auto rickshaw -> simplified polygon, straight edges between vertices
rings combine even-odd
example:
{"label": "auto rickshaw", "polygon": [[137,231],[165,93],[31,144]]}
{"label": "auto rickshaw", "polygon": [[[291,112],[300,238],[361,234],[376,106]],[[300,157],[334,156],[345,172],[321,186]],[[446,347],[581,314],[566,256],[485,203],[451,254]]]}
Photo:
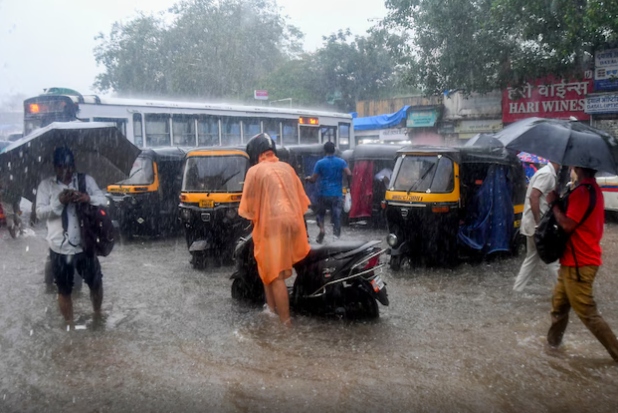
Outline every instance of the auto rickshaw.
{"label": "auto rickshaw", "polygon": [[176,147],[144,149],[136,159],[130,173],[129,178],[107,187],[110,213],[114,222],[124,237],[130,238],[136,235],[157,235],[173,233],[181,229],[177,205],[182,181],[182,163],[186,151]]}
{"label": "auto rickshaw", "polygon": [[234,245],[248,223],[238,213],[245,176],[250,166],[248,154],[241,148],[210,147],[192,150],[187,153],[185,158],[179,209],[181,218],[185,231],[187,246],[191,255],[191,263],[194,268],[204,268],[209,258],[213,258],[216,266],[232,262]]}
{"label": "auto rickshaw", "polygon": [[371,144],[369,145],[357,145],[353,151],[352,159],[347,163],[353,165],[352,169],[353,173],[350,186],[352,199],[352,206],[349,215],[349,222],[368,220],[375,227],[385,227],[385,215],[381,204],[385,196],[395,164],[397,152],[404,145],[388,144]]}
{"label": "auto rickshaw", "polygon": [[394,270],[399,270],[404,259],[410,259],[411,263],[424,262],[430,265],[439,264],[454,265],[462,253],[470,256],[481,257],[498,252],[518,253],[524,237],[519,234],[526,188],[524,169],[516,156],[501,148],[464,147],[460,148],[409,146],[398,151],[396,165],[384,200],[388,229],[387,241],[391,249],[390,267]]}

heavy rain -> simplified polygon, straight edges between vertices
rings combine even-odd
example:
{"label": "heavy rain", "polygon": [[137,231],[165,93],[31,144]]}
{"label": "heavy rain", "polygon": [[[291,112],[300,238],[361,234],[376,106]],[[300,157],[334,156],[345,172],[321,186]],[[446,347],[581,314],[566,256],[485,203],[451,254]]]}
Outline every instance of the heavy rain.
{"label": "heavy rain", "polygon": [[518,1],[356,0],[302,2],[289,0],[168,0],[49,5],[41,0],[29,5],[0,0],[0,46],[9,53],[0,57],[0,287],[0,411],[136,412],[171,411],[615,412],[618,401],[618,132],[618,6],[608,2],[560,0],[523,5]]}

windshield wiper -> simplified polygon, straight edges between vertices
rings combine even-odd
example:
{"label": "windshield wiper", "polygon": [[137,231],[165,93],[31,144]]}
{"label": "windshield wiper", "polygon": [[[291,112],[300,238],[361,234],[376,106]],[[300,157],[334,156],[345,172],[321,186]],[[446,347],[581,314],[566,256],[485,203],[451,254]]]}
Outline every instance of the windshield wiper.
{"label": "windshield wiper", "polygon": [[209,196],[211,192],[215,191],[222,188],[225,184],[235,176],[239,174],[241,172],[240,170],[234,173],[230,176],[222,181],[219,185],[216,185],[216,188],[215,188],[207,193],[207,196]]}
{"label": "windshield wiper", "polygon": [[423,181],[430,171],[432,171],[432,170],[436,164],[437,163],[432,163],[430,167],[426,170],[420,178],[412,184],[412,185],[407,191],[407,195],[415,188],[417,184]]}
{"label": "windshield wiper", "polygon": [[134,176],[144,168],[139,168],[133,172],[129,177],[129,179]]}

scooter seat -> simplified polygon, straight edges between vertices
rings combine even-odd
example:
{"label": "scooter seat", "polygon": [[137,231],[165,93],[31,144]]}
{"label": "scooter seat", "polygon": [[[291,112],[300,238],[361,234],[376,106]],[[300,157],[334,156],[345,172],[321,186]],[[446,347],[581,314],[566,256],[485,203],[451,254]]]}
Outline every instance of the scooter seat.
{"label": "scooter seat", "polygon": [[311,244],[311,250],[305,259],[307,261],[312,261],[324,259],[337,254],[346,252],[354,250],[363,246],[366,244],[366,241],[337,241],[332,243],[324,245],[316,244]]}

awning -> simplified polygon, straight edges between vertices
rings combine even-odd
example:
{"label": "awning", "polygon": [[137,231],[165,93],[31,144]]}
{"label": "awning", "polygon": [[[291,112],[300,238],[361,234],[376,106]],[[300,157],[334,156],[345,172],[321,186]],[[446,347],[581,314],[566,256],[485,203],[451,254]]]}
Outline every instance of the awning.
{"label": "awning", "polygon": [[353,119],[354,126],[354,130],[374,130],[391,128],[400,124],[406,117],[407,111],[410,106],[403,106],[400,110],[394,113],[375,116],[357,118]]}

